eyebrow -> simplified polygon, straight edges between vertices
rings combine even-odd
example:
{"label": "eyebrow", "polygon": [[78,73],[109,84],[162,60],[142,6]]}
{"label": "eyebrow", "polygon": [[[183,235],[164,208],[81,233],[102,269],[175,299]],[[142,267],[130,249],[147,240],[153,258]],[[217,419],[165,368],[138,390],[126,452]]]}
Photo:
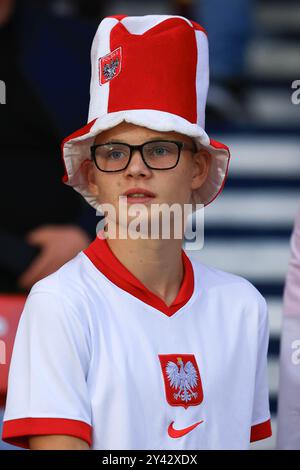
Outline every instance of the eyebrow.
{"label": "eyebrow", "polygon": [[[156,137],[150,138],[144,141],[146,142],[150,141],[155,140],[153,141],[160,140],[174,140],[172,139],[168,139],[164,137],[160,136]],[[123,141],[125,140],[123,139],[116,139],[114,138],[110,140],[106,140],[109,142],[123,143],[127,143]]]}
{"label": "eyebrow", "polygon": [[[166,140],[175,140],[170,138],[169,139],[164,136],[157,136],[159,137],[155,137],[147,139],[144,143],[153,141]],[[112,140],[108,140],[105,142],[100,143],[102,144],[98,144],[96,145],[101,145],[107,143],[126,143],[126,144],[128,143],[123,141],[125,140],[117,139],[110,139]],[[195,152],[197,149],[197,147],[194,141],[192,140],[191,144],[194,148]],[[179,139],[182,142],[187,145],[191,145],[189,143]],[[179,140],[178,139],[174,139],[177,140]],[[95,146],[95,141],[94,144]],[[133,145],[135,144],[130,144]]]}

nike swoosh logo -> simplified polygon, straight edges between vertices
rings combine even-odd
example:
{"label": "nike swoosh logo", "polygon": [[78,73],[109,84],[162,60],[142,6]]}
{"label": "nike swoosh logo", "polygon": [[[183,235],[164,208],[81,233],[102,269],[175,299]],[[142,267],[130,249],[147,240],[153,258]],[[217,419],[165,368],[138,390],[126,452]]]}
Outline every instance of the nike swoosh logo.
{"label": "nike swoosh logo", "polygon": [[171,422],[168,428],[168,435],[173,438],[177,438],[181,437],[185,435],[191,431],[195,428],[200,424],[203,423],[203,420],[200,421],[190,426],[179,430],[178,429],[174,429],[173,425],[174,421]]}

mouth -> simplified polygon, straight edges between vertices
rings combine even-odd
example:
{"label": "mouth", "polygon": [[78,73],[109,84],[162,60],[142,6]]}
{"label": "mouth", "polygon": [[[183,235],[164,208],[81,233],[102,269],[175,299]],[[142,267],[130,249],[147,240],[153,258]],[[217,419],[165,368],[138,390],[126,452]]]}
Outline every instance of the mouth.
{"label": "mouth", "polygon": [[155,198],[155,194],[147,190],[146,190],[139,188],[135,188],[127,191],[121,196],[125,196],[127,199],[127,203],[146,203],[151,201]]}

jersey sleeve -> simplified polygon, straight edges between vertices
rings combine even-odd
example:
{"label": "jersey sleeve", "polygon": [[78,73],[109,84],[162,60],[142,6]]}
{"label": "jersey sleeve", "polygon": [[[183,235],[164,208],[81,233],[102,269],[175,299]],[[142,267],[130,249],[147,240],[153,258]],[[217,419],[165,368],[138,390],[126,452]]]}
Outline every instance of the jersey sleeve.
{"label": "jersey sleeve", "polygon": [[83,439],[91,446],[92,440],[91,407],[87,385],[87,379],[89,363],[89,345],[88,336],[83,323],[71,304],[57,292],[41,288],[36,283],[32,289],[25,304],[18,327],[14,344],[9,373],[7,398],[3,424],[2,439],[9,444],[29,449],[28,437],[36,435],[52,435],[56,434],[73,436]]}
{"label": "jersey sleeve", "polygon": [[251,442],[267,438],[272,435],[271,420],[270,416],[269,401],[268,379],[267,364],[267,357],[269,341],[269,332],[268,309],[264,297],[259,294],[260,307],[260,317],[258,329],[258,339],[257,356],[255,381],[254,398],[250,439]]}

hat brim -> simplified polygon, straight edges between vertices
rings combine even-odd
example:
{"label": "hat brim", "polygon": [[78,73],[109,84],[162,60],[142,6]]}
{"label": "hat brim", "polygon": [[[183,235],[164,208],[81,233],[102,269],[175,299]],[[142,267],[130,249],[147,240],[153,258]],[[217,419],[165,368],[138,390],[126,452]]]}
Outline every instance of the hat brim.
{"label": "hat brim", "polygon": [[191,137],[195,142],[198,149],[205,148],[210,154],[212,158],[209,174],[204,184],[198,189],[193,191],[192,198],[192,202],[195,211],[197,203],[206,206],[212,202],[221,192],[223,188],[227,177],[230,158],[230,152],[228,147],[220,142],[210,139],[205,130],[196,124],[191,123],[180,116],[156,110],[140,109],[136,110],[129,110],[110,113],[95,119],[77,131],[66,138],[62,143],[62,156],[65,167],[65,174],[63,177],[63,182],[72,187],[84,197],[89,204],[97,210],[101,211],[101,206],[96,197],[89,192],[88,186],[85,174],[81,169],[83,161],[91,158],[90,153],[90,147],[93,143],[96,136],[100,133],[116,126],[123,121],[154,130],[163,132],[174,131]]}

